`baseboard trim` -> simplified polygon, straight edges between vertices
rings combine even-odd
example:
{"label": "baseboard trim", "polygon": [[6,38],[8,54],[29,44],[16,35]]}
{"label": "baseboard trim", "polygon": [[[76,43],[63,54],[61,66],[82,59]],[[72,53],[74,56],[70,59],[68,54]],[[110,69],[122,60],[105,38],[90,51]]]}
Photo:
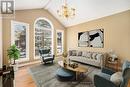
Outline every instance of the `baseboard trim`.
{"label": "baseboard trim", "polygon": [[19,69],[21,67],[22,67],[35,64],[39,63],[40,65],[41,61],[39,60],[31,62],[20,64],[18,64]]}

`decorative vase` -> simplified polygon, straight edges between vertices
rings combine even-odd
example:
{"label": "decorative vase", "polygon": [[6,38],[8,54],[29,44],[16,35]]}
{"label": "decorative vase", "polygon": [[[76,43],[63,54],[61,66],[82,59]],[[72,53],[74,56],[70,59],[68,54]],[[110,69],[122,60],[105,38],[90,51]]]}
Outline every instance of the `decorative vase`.
{"label": "decorative vase", "polygon": [[65,68],[67,66],[67,62],[65,58],[64,59],[63,64]]}
{"label": "decorative vase", "polygon": [[18,61],[15,62],[15,64],[13,64],[13,60],[10,61],[10,66],[12,66],[14,71],[14,72],[18,71]]}

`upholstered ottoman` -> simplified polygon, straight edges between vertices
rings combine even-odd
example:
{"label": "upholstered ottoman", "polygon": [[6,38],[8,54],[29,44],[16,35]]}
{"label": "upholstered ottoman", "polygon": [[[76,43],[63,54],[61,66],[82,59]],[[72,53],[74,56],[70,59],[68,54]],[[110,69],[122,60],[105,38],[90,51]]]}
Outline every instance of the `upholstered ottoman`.
{"label": "upholstered ottoman", "polygon": [[62,68],[59,68],[56,72],[56,78],[57,76],[58,80],[63,81],[69,81],[74,79],[75,77],[75,72]]}

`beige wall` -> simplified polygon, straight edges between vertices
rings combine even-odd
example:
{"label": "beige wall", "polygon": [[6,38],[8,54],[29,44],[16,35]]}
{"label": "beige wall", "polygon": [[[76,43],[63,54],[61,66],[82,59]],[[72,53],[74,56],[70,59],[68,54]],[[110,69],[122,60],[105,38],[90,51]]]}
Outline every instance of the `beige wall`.
{"label": "beige wall", "polygon": [[[3,20],[3,38],[4,54],[4,63],[7,63],[7,58],[8,60],[7,54],[7,50],[11,43],[11,20],[15,20],[16,21],[28,23],[30,25],[29,28],[29,39],[30,37],[29,41],[30,45],[29,43],[29,55],[30,61],[33,61],[34,59],[34,38],[33,40],[34,36],[34,22],[37,18],[42,17],[44,17],[50,20],[52,23],[54,27],[54,48],[56,48],[56,40],[55,35],[56,37],[55,33],[56,35],[56,29],[63,29],[63,30],[65,29],[63,25],[58,21],[47,11],[43,9],[35,9],[33,10],[26,10],[16,11],[15,18],[16,19],[11,19],[7,18]],[[54,52],[56,53],[56,49]]]}
{"label": "beige wall", "polygon": [[[107,52],[109,48],[110,49],[113,49],[121,59],[126,59],[130,60],[130,52],[129,54],[130,50],[130,10],[128,11],[126,11],[121,13],[106,17],[91,21],[77,25],[67,28],[67,50],[72,49],[83,50],[94,51]],[[104,48],[96,48],[82,47],[78,47],[78,32],[85,31],[93,30],[95,29],[99,29],[102,28],[104,29]]]}
{"label": "beige wall", "polygon": [[[2,68],[3,59],[2,58],[2,18],[0,13],[0,68]],[[0,87],[1,87],[1,86],[0,85]]]}

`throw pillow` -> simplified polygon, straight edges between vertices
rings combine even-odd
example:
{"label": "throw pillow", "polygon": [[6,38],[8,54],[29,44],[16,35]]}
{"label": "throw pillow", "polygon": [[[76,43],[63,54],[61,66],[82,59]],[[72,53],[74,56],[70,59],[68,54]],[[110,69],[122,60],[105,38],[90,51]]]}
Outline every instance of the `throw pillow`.
{"label": "throw pillow", "polygon": [[82,52],[82,56],[85,57],[86,57],[86,52],[84,52],[86,51]]}
{"label": "throw pillow", "polygon": [[73,51],[69,50],[68,55],[71,56],[72,56],[72,52]]}
{"label": "throw pillow", "polygon": [[122,80],[122,72],[117,72],[113,74],[112,74],[110,78],[110,82],[111,81],[118,86],[119,86]]}
{"label": "throw pillow", "polygon": [[72,56],[77,56],[76,50],[72,50]]}
{"label": "throw pillow", "polygon": [[77,52],[77,56],[82,56],[82,51],[78,51],[80,52]]}
{"label": "throw pillow", "polygon": [[96,59],[99,60],[103,58],[103,54],[99,53],[96,55]]}
{"label": "throw pillow", "polygon": [[95,59],[97,54],[98,53],[92,53],[92,57],[90,58]]}
{"label": "throw pillow", "polygon": [[86,56],[87,58],[91,58],[92,57],[92,53],[88,52],[87,51]]}

